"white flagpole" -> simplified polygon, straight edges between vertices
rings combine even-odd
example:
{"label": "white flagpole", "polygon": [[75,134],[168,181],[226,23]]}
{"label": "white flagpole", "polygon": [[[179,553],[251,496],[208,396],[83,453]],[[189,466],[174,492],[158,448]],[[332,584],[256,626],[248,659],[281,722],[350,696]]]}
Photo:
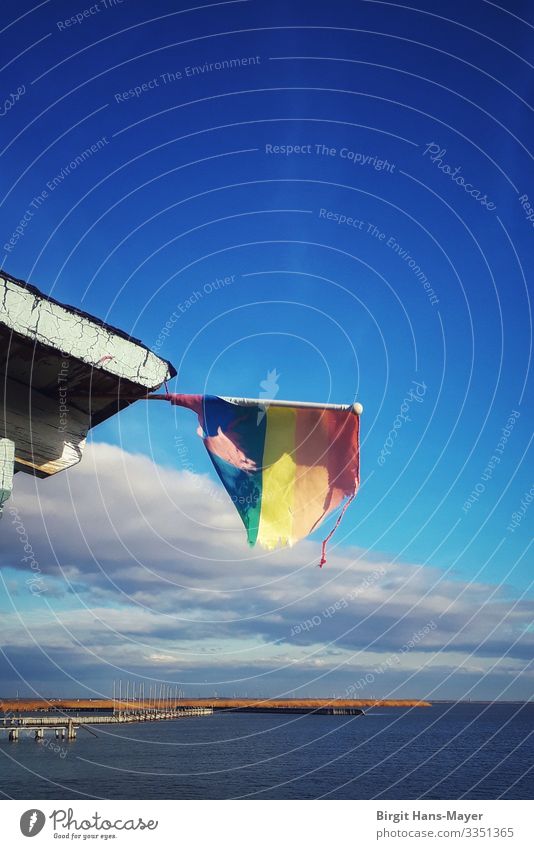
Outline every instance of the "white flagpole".
{"label": "white flagpole", "polygon": [[363,412],[363,405],[357,402],[348,405],[314,402],[289,401],[273,399],[256,399],[221,396],[223,400],[234,404],[243,406],[282,407],[293,407],[307,409],[322,409],[352,412],[360,416]]}
{"label": "white flagpole", "polygon": [[[244,406],[277,407],[292,407],[306,409],[321,409],[351,412],[360,416],[363,412],[363,405],[357,401],[352,404],[339,404],[315,402],[290,401],[286,400],[242,398],[225,396],[219,396],[221,399],[233,404]],[[169,400],[169,396],[162,394],[151,394],[144,397],[145,400]],[[143,400],[142,398],[132,399],[133,400]],[[122,398],[122,400],[130,400],[127,398]],[[189,397],[184,394],[184,398]]]}
{"label": "white flagpole", "polygon": [[[351,412],[359,416],[363,413],[363,406],[360,402],[355,402],[351,404],[339,404],[315,402],[305,402],[293,400],[263,399],[243,398],[224,396],[219,396],[221,399],[234,404],[243,406],[278,407],[291,407],[305,409],[321,409]],[[169,401],[176,394],[182,393],[158,394],[150,394],[143,396],[134,396],[115,394],[107,395],[98,395],[99,398],[105,397],[114,398],[118,401],[123,401],[156,400]],[[192,397],[184,393],[183,398],[186,399]]]}

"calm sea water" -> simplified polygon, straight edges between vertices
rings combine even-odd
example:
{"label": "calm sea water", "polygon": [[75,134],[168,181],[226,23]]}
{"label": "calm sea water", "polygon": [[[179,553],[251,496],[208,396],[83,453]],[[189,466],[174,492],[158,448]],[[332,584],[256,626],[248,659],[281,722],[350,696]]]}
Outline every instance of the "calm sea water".
{"label": "calm sea water", "polygon": [[7,743],[6,732],[0,732],[0,791],[6,798],[144,798],[201,799],[258,798],[305,799],[327,798],[346,799],[534,798],[534,702],[527,705],[440,704],[426,709],[381,709],[362,717],[221,714],[164,722],[95,727],[97,738],[80,728],[76,742],[58,744],[50,735],[44,746],[25,736],[17,743]]}

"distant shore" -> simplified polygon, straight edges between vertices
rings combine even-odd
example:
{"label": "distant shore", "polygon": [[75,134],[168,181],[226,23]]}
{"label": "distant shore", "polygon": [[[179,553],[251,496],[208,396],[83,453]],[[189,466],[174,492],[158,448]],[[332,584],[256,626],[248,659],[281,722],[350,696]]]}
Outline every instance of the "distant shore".
{"label": "distant shore", "polygon": [[347,711],[366,708],[385,707],[431,707],[431,702],[417,699],[409,700],[370,699],[366,700],[340,699],[263,699],[216,698],[192,699],[188,698],[176,699],[117,699],[51,699],[8,699],[0,700],[0,711],[11,713],[38,711],[125,711],[159,709],[212,708],[216,711],[298,712]]}

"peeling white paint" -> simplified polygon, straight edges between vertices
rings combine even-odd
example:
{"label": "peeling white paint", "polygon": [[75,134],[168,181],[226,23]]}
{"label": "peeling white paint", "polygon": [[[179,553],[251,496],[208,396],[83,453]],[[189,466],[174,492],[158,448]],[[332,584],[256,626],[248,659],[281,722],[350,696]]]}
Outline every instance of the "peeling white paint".
{"label": "peeling white paint", "polygon": [[159,386],[170,377],[167,363],[138,343],[125,338],[79,314],[36,294],[13,281],[0,277],[0,322],[13,331],[31,340],[58,350],[89,365],[97,367],[119,378],[132,381],[149,389]]}
{"label": "peeling white paint", "polygon": [[[91,426],[117,413],[121,389],[131,399],[158,388],[172,376],[172,367],[140,343],[101,323],[97,319],[51,300],[34,288],[0,274],[0,339],[3,349],[0,353],[1,386],[0,433],[7,445],[15,444],[15,460],[17,469],[45,476],[55,474],[81,461],[87,433]],[[4,489],[8,498],[11,485],[6,473],[4,488],[0,469],[0,490]]]}
{"label": "peeling white paint", "polygon": [[2,438],[0,441],[0,513],[1,515],[3,505],[9,498],[12,490],[14,469],[14,443],[8,439]]}

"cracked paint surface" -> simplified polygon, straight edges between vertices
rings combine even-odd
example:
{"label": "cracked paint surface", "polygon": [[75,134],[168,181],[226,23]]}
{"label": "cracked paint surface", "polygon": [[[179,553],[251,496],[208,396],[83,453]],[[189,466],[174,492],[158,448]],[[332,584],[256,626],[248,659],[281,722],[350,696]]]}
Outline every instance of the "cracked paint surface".
{"label": "cracked paint surface", "polygon": [[4,503],[8,499],[11,494],[13,482],[14,444],[10,439],[0,439],[0,514]]}
{"label": "cracked paint surface", "polygon": [[118,334],[90,319],[38,295],[13,281],[0,277],[0,292],[2,307],[0,311],[0,322],[13,331],[35,342],[55,349],[86,364],[100,368],[119,378],[131,381],[149,389],[159,386],[171,377],[168,364],[143,346]]}
{"label": "cracked paint surface", "polygon": [[88,429],[116,413],[127,403],[118,399],[119,390],[126,395],[141,397],[175,375],[173,368],[138,341],[86,314],[48,298],[33,287],[0,274],[0,371],[2,378],[2,403],[0,411],[0,436],[15,442],[15,459],[18,469],[47,477],[80,462]]}

